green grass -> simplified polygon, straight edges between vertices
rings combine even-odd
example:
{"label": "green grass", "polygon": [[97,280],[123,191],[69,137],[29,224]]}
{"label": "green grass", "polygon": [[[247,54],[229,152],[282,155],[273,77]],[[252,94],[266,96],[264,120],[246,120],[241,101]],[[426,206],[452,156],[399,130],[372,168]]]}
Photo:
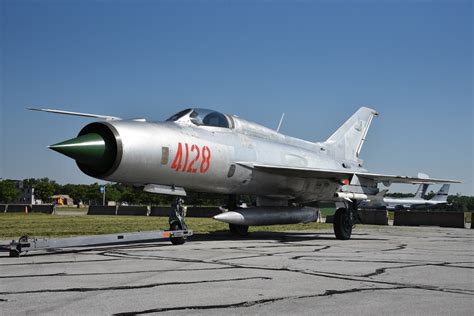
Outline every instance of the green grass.
{"label": "green grass", "polygon": [[472,212],[466,212],[464,213],[465,215],[465,222],[467,223],[471,223],[472,221]]}
{"label": "green grass", "polygon": [[394,220],[394,211],[388,211],[388,219],[390,220]]}
{"label": "green grass", "polygon": [[23,235],[27,235],[36,237],[69,236],[126,232],[152,230],[164,228],[167,220],[163,218],[157,218],[114,216],[64,216],[34,213],[26,215],[24,214],[9,214],[7,213],[0,216],[0,238],[17,238]]}
{"label": "green grass", "polygon": [[[27,215],[23,214],[10,214],[6,213],[0,215],[0,239],[16,239],[24,235],[35,237],[60,237],[103,234],[158,230],[163,230],[168,228],[168,217],[117,216],[66,216],[32,213]],[[218,231],[228,231],[228,225],[209,218],[187,218],[186,220],[188,227],[197,233],[208,233]],[[250,231],[274,231],[307,230],[331,228],[330,224],[311,223],[307,224],[281,225],[252,227],[251,226]]]}
{"label": "green grass", "polygon": [[329,215],[334,215],[335,211],[335,208],[331,207],[329,208],[320,208],[322,218],[323,217],[325,217]]}

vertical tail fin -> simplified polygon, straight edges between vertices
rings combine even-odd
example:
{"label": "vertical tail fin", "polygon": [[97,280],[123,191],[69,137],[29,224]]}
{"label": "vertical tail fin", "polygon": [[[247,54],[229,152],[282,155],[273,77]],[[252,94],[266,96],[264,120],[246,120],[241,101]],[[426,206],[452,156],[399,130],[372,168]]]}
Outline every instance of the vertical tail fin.
{"label": "vertical tail fin", "polygon": [[379,115],[375,110],[365,107],[361,107],[358,111],[353,114],[347,121],[326,140],[325,144],[334,150],[337,157],[348,160],[357,161],[371,123],[374,116]]}
{"label": "vertical tail fin", "polygon": [[432,201],[446,202],[447,200],[448,195],[450,187],[450,184],[444,184],[437,193],[431,200]]}
{"label": "vertical tail fin", "polygon": [[424,195],[425,196],[427,189],[429,185],[430,184],[420,184],[420,185],[417,190],[414,197],[416,199],[423,199]]}

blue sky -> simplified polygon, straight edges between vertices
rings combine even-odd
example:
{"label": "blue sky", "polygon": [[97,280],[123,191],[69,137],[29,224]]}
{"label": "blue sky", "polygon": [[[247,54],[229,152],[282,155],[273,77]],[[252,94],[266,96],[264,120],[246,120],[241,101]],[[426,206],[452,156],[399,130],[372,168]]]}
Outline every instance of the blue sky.
{"label": "blue sky", "polygon": [[[472,1],[124,1],[22,1],[0,0],[0,94],[0,178],[48,177],[62,183],[91,183],[96,181],[82,174],[72,160],[47,149],[47,145],[73,137],[90,120],[26,111],[26,107],[45,107],[110,115],[128,118],[145,117],[150,120],[162,120],[183,108],[193,106],[212,108],[244,117],[275,128],[283,111],[287,113],[281,132],[308,140],[324,140],[362,104],[378,109],[380,116],[373,123],[362,153],[365,165],[371,171],[391,174],[416,175],[420,170],[433,177],[459,179],[465,183],[453,186],[452,192],[474,195],[473,143],[472,54],[473,12]],[[414,191],[413,185],[395,189]]]}

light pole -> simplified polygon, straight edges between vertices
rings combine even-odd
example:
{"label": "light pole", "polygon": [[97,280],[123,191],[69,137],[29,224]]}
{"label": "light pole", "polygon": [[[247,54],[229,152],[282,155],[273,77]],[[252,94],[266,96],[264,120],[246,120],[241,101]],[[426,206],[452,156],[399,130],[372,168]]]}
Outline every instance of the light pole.
{"label": "light pole", "polygon": [[103,198],[103,206],[105,206],[105,185],[100,185],[99,188],[101,194],[102,192]]}

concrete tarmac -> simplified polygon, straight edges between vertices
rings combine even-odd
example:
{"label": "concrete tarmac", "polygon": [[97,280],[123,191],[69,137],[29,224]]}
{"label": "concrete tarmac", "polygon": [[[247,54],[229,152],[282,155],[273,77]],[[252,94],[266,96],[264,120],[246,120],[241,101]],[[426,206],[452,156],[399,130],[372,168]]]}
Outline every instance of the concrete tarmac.
{"label": "concrete tarmac", "polygon": [[383,227],[357,226],[350,241],[337,241],[330,231],[278,233],[255,233],[246,239],[235,238],[225,232],[193,236],[184,246],[173,246],[167,241],[145,244],[65,250],[53,253],[37,252],[18,258],[9,258],[7,252],[0,252],[0,310],[2,315],[102,315],[151,314],[206,314],[315,315],[322,314],[345,315],[415,314],[420,315],[472,315],[474,308],[474,265],[473,230],[430,227]]}

